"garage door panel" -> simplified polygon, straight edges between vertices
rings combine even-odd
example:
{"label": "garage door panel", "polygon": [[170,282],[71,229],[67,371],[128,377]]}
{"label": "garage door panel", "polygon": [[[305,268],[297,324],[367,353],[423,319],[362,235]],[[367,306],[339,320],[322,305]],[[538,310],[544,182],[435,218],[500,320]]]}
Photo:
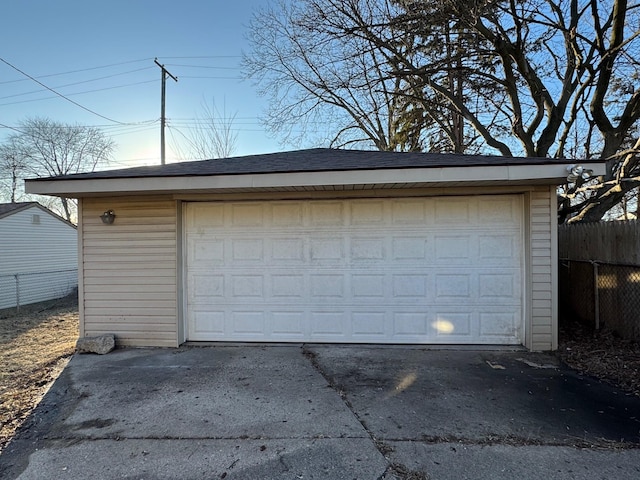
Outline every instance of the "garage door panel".
{"label": "garage door panel", "polygon": [[436,302],[464,301],[468,305],[472,297],[472,274],[460,272],[458,273],[448,273],[436,274],[435,279],[436,284],[435,295]]}
{"label": "garage door panel", "polygon": [[253,263],[257,263],[264,264],[265,260],[264,255],[265,248],[264,247],[264,242],[262,239],[248,238],[234,238],[230,240],[231,247],[232,259],[234,262]]}
{"label": "garage door panel", "polygon": [[229,210],[230,220],[229,225],[232,227],[261,227],[265,225],[265,205],[257,203],[232,203]]}
{"label": "garage door panel", "polygon": [[484,301],[506,303],[516,302],[520,294],[519,283],[516,278],[515,274],[501,273],[481,273],[478,275],[479,287],[479,298]]}
{"label": "garage door panel", "polygon": [[[222,203],[212,204],[214,203],[191,203],[185,216],[191,232],[203,232],[206,230],[224,226],[224,213],[225,205]],[[201,221],[203,217],[207,218],[206,224]]]}
{"label": "garage door panel", "polygon": [[271,258],[274,262],[282,265],[289,264],[303,264],[308,257],[306,251],[304,239],[299,237],[295,238],[287,237],[282,238],[274,238],[271,242]]}
{"label": "garage door panel", "polygon": [[351,319],[353,342],[361,341],[366,342],[378,342],[383,341],[389,336],[388,327],[387,314],[383,312],[370,310],[368,311],[360,311],[352,312]]}
{"label": "garage door panel", "polygon": [[391,257],[394,262],[402,262],[411,264],[417,261],[425,262],[431,255],[429,247],[430,243],[424,237],[400,236],[394,236],[391,240]]}
{"label": "garage door panel", "polygon": [[280,227],[292,227],[297,229],[303,226],[303,207],[305,205],[301,202],[289,202],[285,203],[273,203],[271,210],[271,220],[273,226]]}
{"label": "garage door panel", "polygon": [[387,260],[386,259],[386,239],[379,237],[361,237],[353,237],[350,242],[350,258],[352,262],[362,262],[373,263]]}
{"label": "garage door panel", "polygon": [[250,301],[254,299],[264,300],[264,278],[262,275],[250,274],[234,274],[229,276],[230,284],[230,292],[233,299],[240,304],[246,301]]}
{"label": "garage door panel", "polygon": [[271,297],[276,301],[282,301],[286,300],[291,301],[301,301],[305,298],[306,284],[305,275],[301,274],[281,273],[283,274],[271,274]]}
{"label": "garage door panel", "polygon": [[365,301],[386,299],[385,277],[387,277],[383,274],[355,274],[350,276],[351,296],[356,301],[360,299]]}
{"label": "garage door panel", "polygon": [[347,313],[343,310],[335,310],[331,311],[321,310],[312,310],[309,312],[310,326],[310,339],[313,341],[327,341],[331,342],[335,341],[340,342],[350,337],[350,331],[347,319]]}
{"label": "garage door panel", "polygon": [[210,304],[215,299],[219,299],[224,297],[224,275],[204,274],[195,274],[190,278],[189,287],[190,297],[189,299],[191,303],[199,303]]}
{"label": "garage door panel", "polygon": [[303,340],[307,335],[307,330],[306,314],[304,310],[290,311],[283,311],[275,310],[272,314],[270,323],[271,327],[269,332],[271,336],[284,339]]}
{"label": "garage door panel", "polygon": [[345,241],[343,238],[323,237],[310,239],[310,261],[316,265],[346,265],[347,260],[345,257]]}
{"label": "garage door panel", "polygon": [[335,301],[340,300],[344,300],[345,294],[345,279],[343,274],[338,274],[320,273],[310,275],[310,288],[309,295],[312,299],[323,300],[330,300]]}
{"label": "garage door panel", "polygon": [[405,311],[401,312],[393,312],[393,338],[397,339],[400,342],[412,342],[411,338],[418,337],[424,338],[432,336],[429,331],[427,314],[422,311]]}
{"label": "garage door panel", "polygon": [[433,290],[429,288],[429,276],[423,273],[400,273],[392,275],[391,282],[387,283],[392,289],[392,297],[394,301],[402,303],[415,301],[423,303],[429,300],[429,296],[434,297],[429,293]]}
{"label": "garage door panel", "polygon": [[386,225],[385,210],[385,202],[381,200],[378,201],[366,200],[359,201],[357,200],[350,203],[351,225],[374,226]]}
{"label": "garage door panel", "polygon": [[518,255],[516,241],[517,231],[506,234],[483,234],[478,236],[478,258],[482,265],[511,265],[514,257]]}
{"label": "garage door panel", "polygon": [[472,338],[478,334],[474,329],[474,314],[467,311],[463,312],[455,311],[440,311],[436,313],[435,318],[431,326],[436,337],[448,342],[458,341],[465,344],[467,339]]}
{"label": "garage door panel", "polygon": [[390,201],[390,215],[391,224],[397,226],[409,225],[418,226],[426,226],[433,223],[433,202],[424,202],[423,199],[394,199]]}
{"label": "garage door panel", "polygon": [[320,202],[309,202],[309,222],[305,223],[315,226],[320,226],[327,227],[331,226],[336,227],[344,226],[346,224],[345,217],[345,206],[343,201],[324,201]]}
{"label": "garage door panel", "polygon": [[224,242],[218,239],[196,238],[192,238],[188,244],[189,256],[189,261],[192,266],[196,262],[202,262],[220,264],[224,263]]}
{"label": "garage door panel", "polygon": [[226,332],[225,325],[225,320],[226,316],[224,311],[217,311],[209,309],[202,311],[193,308],[191,313],[193,316],[193,320],[190,324],[190,335],[192,338],[207,337],[212,337],[223,338]]}
{"label": "garage door panel", "polygon": [[410,343],[521,343],[523,254],[522,197],[513,195],[484,198],[472,197],[312,201],[244,202],[188,204],[186,216],[186,310],[188,339],[210,341],[296,341]]}
{"label": "garage door panel", "polygon": [[520,337],[519,333],[519,329],[516,322],[519,314],[517,311],[505,312],[479,312],[479,318],[480,334],[481,338],[486,339],[488,342],[499,343],[512,339],[514,341]]}
{"label": "garage door panel", "polygon": [[227,316],[227,318],[230,322],[228,328],[233,336],[239,338],[245,338],[248,340],[253,340],[257,338],[265,338],[267,332],[266,327],[265,310],[231,310]]}
{"label": "garage door panel", "polygon": [[438,225],[455,225],[459,226],[468,225],[476,222],[472,222],[471,210],[476,206],[473,203],[469,202],[467,198],[445,197],[447,198],[438,198],[434,200],[435,204],[435,223]]}
{"label": "garage door panel", "polygon": [[435,258],[437,263],[452,264],[468,264],[472,257],[471,246],[473,242],[471,235],[463,233],[455,235],[434,235],[435,253]]}
{"label": "garage door panel", "polygon": [[478,215],[478,222],[481,224],[489,223],[493,225],[511,226],[518,223],[520,216],[521,218],[520,206],[508,197],[501,198],[494,196],[492,197],[478,197],[477,201]]}

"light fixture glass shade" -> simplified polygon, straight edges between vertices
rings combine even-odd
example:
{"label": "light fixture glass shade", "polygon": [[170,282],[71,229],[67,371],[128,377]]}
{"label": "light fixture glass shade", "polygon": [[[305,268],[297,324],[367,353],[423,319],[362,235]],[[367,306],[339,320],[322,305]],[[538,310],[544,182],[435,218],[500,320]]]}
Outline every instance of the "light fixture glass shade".
{"label": "light fixture glass shade", "polygon": [[107,210],[101,215],[100,216],[101,219],[104,224],[113,224],[116,216],[113,210]]}
{"label": "light fixture glass shade", "polygon": [[582,165],[578,164],[567,166],[567,171],[568,173],[567,178],[567,182],[572,183],[576,182],[577,180],[581,178],[585,180],[589,179],[593,174],[593,170],[585,170]]}
{"label": "light fixture glass shade", "polygon": [[579,176],[582,174],[584,169],[582,165],[575,165],[571,167],[571,171],[570,172],[572,175]]}

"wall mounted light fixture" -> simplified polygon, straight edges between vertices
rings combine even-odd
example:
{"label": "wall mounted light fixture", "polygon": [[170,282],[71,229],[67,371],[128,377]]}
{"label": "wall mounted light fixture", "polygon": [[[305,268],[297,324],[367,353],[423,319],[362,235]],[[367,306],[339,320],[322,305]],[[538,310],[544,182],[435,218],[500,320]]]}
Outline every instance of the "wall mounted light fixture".
{"label": "wall mounted light fixture", "polygon": [[579,179],[586,181],[590,179],[593,175],[593,170],[589,169],[585,169],[583,166],[578,164],[579,165],[571,165],[567,167],[568,176],[567,177],[567,181],[570,183],[576,182]]}
{"label": "wall mounted light fixture", "polygon": [[113,224],[116,216],[113,210],[107,210],[101,215],[100,216],[101,219],[104,224]]}

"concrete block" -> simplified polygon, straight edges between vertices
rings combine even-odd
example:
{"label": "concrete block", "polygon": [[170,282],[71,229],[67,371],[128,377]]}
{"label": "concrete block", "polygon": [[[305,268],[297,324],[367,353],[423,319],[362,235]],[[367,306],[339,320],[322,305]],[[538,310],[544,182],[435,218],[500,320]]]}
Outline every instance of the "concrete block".
{"label": "concrete block", "polygon": [[94,353],[102,355],[111,352],[115,347],[115,334],[106,334],[97,336],[89,337],[79,338],[76,345],[76,351],[79,353]]}

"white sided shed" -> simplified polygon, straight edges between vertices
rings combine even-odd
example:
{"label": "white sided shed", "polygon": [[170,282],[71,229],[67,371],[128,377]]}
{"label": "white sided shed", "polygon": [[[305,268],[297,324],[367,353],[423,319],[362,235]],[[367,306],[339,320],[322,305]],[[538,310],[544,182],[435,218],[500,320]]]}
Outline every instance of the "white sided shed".
{"label": "white sided shed", "polygon": [[77,285],[77,274],[78,256],[76,227],[36,202],[0,203],[0,309],[11,308],[22,305],[59,298],[69,294]]}
{"label": "white sided shed", "polygon": [[[79,235],[83,269],[80,274],[81,336],[113,332],[121,345],[178,345],[184,342],[304,342],[413,344],[523,345],[532,350],[551,350],[557,347],[556,185],[566,180],[568,162],[549,159],[315,149],[280,153],[101,172],[27,181],[28,192],[79,198]],[[113,211],[113,223],[102,223],[101,214]],[[591,163],[596,175],[604,173],[604,163]]]}

